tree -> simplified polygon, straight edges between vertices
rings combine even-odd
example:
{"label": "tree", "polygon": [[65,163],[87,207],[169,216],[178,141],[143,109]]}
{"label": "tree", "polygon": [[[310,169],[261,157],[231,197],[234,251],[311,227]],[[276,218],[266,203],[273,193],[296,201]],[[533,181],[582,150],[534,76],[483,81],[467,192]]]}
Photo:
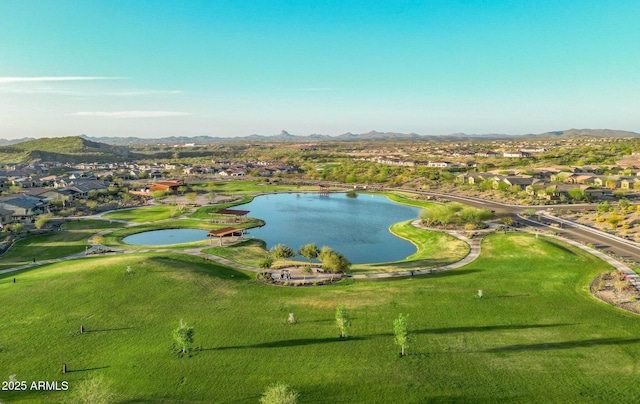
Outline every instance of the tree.
{"label": "tree", "polygon": [[188,187],[184,185],[177,187],[178,192],[182,195],[186,194],[185,193],[188,189]]}
{"label": "tree", "polygon": [[298,397],[298,393],[290,388],[288,385],[282,382],[278,382],[270,386],[269,386],[260,399],[260,404],[296,404]]}
{"label": "tree", "polygon": [[182,347],[181,353],[185,354],[190,347],[193,342],[194,331],[193,327],[190,327],[180,319],[180,326],[173,330],[172,334],[174,339],[178,345]]}
{"label": "tree", "polygon": [[283,260],[283,266],[285,263],[285,259],[293,257],[296,255],[295,251],[289,247],[283,244],[277,244],[270,249],[270,252],[274,258],[282,258]]}
{"label": "tree", "polygon": [[336,324],[339,329],[341,334],[340,337],[342,338],[346,338],[348,334],[351,324],[345,304],[341,304],[343,305],[338,306],[336,310],[335,316],[336,320]]}
{"label": "tree", "polygon": [[323,246],[318,255],[318,257],[322,262],[322,268],[330,272],[335,273],[345,272],[350,269],[351,263],[343,255],[334,251],[329,247]]}
{"label": "tree", "polygon": [[578,187],[574,188],[572,188],[567,191],[570,197],[574,200],[580,200],[585,199],[586,196],[585,191]]}
{"label": "tree", "polygon": [[311,243],[301,246],[298,252],[299,255],[308,259],[309,259],[310,264],[312,259],[318,258],[318,253],[319,255],[320,251],[316,245],[315,243]]}
{"label": "tree", "polygon": [[405,356],[405,346],[407,343],[409,338],[408,329],[408,315],[403,315],[401,312],[398,317],[394,320],[393,325],[394,325],[395,343],[401,347],[401,356]]}
{"label": "tree", "polygon": [[313,271],[311,267],[306,265],[301,269],[301,272],[304,276],[303,280],[306,280],[306,276],[309,275],[310,275],[314,272]]}
{"label": "tree", "polygon": [[44,215],[40,215],[35,221],[34,224],[37,229],[41,229],[46,226],[49,222],[51,220],[52,216],[51,214],[42,214]]}
{"label": "tree", "polygon": [[259,263],[260,268],[266,269],[270,268],[273,264],[273,258],[269,256],[265,256],[267,257],[262,258],[260,262]]}
{"label": "tree", "polygon": [[195,192],[189,192],[191,193],[187,193],[186,196],[187,200],[192,204],[193,204],[196,202],[197,198],[197,193]]}

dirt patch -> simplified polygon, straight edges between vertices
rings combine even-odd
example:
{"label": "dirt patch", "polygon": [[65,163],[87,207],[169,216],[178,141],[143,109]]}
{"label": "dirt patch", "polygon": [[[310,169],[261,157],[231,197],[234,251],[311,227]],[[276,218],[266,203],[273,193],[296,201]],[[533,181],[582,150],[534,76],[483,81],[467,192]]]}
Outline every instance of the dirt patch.
{"label": "dirt patch", "polygon": [[628,280],[624,274],[618,271],[612,271],[600,274],[590,283],[590,291],[595,297],[607,303],[627,311],[640,314],[640,291]]}

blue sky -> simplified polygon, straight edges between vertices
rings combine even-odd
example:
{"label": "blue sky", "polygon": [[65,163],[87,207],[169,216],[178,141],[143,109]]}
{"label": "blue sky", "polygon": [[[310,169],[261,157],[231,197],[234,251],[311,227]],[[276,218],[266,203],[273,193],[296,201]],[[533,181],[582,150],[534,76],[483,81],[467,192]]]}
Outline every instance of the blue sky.
{"label": "blue sky", "polygon": [[296,135],[358,133],[374,130],[436,135],[461,132],[522,134],[574,128],[604,128],[640,131],[640,4],[635,0],[594,1],[590,0],[418,1],[240,1],[58,1],[0,0],[0,138],[71,136],[85,133],[90,136],[243,136],[253,134],[276,134],[284,129]]}

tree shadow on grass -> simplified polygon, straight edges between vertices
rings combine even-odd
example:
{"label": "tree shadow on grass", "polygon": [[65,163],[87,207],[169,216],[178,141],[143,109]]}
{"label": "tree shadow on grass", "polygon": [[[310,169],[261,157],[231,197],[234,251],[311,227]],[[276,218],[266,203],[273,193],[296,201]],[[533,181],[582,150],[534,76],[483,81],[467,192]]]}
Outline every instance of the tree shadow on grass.
{"label": "tree shadow on grass", "polygon": [[476,332],[503,330],[515,330],[526,329],[545,328],[571,326],[576,324],[569,323],[560,323],[558,324],[533,324],[511,325],[499,325],[455,327],[443,328],[427,329],[411,331],[416,334],[448,334],[453,333]]}
{"label": "tree shadow on grass", "polygon": [[573,256],[577,255],[575,251],[561,244],[562,243],[554,242],[557,240],[553,239],[551,240],[544,238],[540,239],[540,241],[546,245],[550,246],[550,247],[558,249],[565,253],[569,255],[573,255]]}
{"label": "tree shadow on grass", "polygon": [[136,328],[134,327],[123,327],[121,328],[101,329],[86,329],[85,328],[84,333],[101,332],[109,332],[113,331],[128,330]]}
{"label": "tree shadow on grass", "polygon": [[343,339],[338,336],[331,338],[309,338],[286,340],[268,342],[250,345],[232,346],[223,347],[203,348],[199,351],[220,351],[236,349],[252,349],[275,348],[286,348],[290,347],[314,345],[320,344],[341,343],[345,343],[351,341],[359,341],[369,339],[365,336],[351,336]]}
{"label": "tree shadow on grass", "polygon": [[102,366],[100,367],[89,368],[81,369],[75,369],[67,370],[66,373],[70,373],[81,372],[98,370],[110,368],[110,366]]}
{"label": "tree shadow on grass", "polygon": [[555,350],[579,348],[611,345],[632,344],[636,344],[640,343],[640,338],[627,339],[621,338],[602,338],[600,339],[594,339],[571,341],[548,343],[524,344],[511,345],[493,348],[482,351],[487,353],[510,352],[542,351],[551,350]]}

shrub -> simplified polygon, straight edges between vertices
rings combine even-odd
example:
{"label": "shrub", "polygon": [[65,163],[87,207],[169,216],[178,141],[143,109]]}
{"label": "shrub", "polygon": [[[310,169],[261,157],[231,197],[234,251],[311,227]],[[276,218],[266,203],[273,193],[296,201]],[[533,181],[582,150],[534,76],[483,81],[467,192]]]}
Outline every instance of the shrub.
{"label": "shrub", "polygon": [[290,388],[288,385],[282,382],[278,382],[270,386],[269,386],[260,399],[260,404],[293,404],[297,403],[298,393]]}

